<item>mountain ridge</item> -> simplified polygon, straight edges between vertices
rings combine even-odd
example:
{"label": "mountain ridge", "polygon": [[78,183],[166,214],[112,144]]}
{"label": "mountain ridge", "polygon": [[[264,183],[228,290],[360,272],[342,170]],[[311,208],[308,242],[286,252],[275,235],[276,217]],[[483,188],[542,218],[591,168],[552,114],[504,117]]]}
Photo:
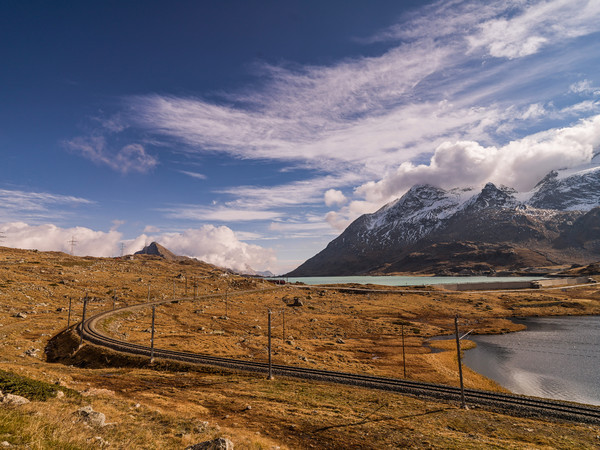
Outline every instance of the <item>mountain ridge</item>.
{"label": "mountain ridge", "polygon": [[550,172],[530,192],[520,193],[512,188],[488,183],[478,192],[471,188],[455,188],[447,190],[432,185],[420,184],[413,186],[401,197],[385,205],[376,212],[359,217],[324,249],[286,276],[322,276],[395,273],[399,272],[436,273],[460,272],[491,273],[501,270],[516,270],[524,267],[595,262],[600,258],[600,166],[595,164],[575,170]]}

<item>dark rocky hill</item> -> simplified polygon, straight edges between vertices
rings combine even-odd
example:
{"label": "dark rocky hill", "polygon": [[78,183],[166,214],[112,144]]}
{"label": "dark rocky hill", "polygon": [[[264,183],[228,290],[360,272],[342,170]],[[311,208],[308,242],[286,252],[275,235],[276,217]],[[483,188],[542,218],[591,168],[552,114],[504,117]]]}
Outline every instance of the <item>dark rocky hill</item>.
{"label": "dark rocky hill", "polygon": [[135,253],[135,255],[146,255],[157,256],[163,259],[171,261],[180,261],[189,259],[189,258],[182,256],[175,255],[175,254],[163,246],[156,242],[152,242],[152,243],[146,246],[141,250]]}

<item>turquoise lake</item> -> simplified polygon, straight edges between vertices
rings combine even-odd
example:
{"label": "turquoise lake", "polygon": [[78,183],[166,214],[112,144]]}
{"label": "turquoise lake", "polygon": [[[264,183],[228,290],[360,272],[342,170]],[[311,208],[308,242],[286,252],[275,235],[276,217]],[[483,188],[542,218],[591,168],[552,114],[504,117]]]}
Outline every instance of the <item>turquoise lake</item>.
{"label": "turquoise lake", "polygon": [[418,286],[444,284],[465,283],[473,283],[509,281],[531,281],[540,279],[543,277],[497,277],[477,276],[455,277],[433,276],[343,276],[339,277],[298,277],[282,278],[291,283],[299,282],[311,285],[342,284],[348,284],[352,283],[365,285],[370,284],[389,286]]}

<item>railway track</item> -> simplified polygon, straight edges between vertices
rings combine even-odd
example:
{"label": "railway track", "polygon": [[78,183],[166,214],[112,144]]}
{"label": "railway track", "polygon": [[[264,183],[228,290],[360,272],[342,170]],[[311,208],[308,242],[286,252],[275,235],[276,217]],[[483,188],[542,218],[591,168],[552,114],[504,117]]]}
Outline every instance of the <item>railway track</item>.
{"label": "railway track", "polygon": [[[103,334],[97,330],[98,323],[116,313],[163,304],[172,301],[161,301],[130,306],[100,313],[91,317],[77,327],[85,340],[96,345],[129,354],[168,359],[188,363],[214,366],[243,371],[268,374],[269,370],[269,363],[212,356],[208,355],[153,348],[120,340]],[[276,364],[271,364],[271,373],[276,376],[327,382],[409,394],[417,396],[461,402],[461,393],[460,388],[444,385],[376,376],[347,373]],[[472,389],[464,389],[465,400],[469,406],[480,406],[523,416],[548,417],[587,423],[600,423],[600,408],[587,405],[508,394]]]}

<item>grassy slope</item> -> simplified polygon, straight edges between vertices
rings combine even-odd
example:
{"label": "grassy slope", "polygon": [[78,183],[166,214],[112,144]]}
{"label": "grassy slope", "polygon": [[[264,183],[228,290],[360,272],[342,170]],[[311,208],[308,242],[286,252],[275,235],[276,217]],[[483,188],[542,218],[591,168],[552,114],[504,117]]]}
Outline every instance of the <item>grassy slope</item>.
{"label": "grassy slope", "polygon": [[[171,298],[175,278],[177,295],[183,294],[184,279],[175,276],[188,275],[188,294],[193,294],[191,278],[195,275],[199,293],[215,293],[261,287],[261,283],[223,275],[215,268],[204,264],[184,265],[145,258],[132,261],[72,257],[62,254],[0,249],[0,369],[44,382],[65,386],[82,394],[33,402],[18,408],[0,407],[0,440],[33,448],[97,448],[103,441],[108,448],[177,448],[221,435],[228,435],[239,448],[393,448],[401,446],[455,448],[587,447],[600,444],[600,427],[517,418],[480,410],[463,411],[453,405],[368,390],[288,380],[268,381],[256,376],[203,369],[192,370],[163,363],[150,370],[143,361],[130,367],[83,368],[45,362],[44,349],[49,339],[66,325],[68,302],[72,296],[75,320],[81,315],[81,298],[86,292],[97,299],[90,304],[90,311],[112,308],[112,289],[117,289],[122,302],[135,303],[147,300],[149,280],[152,298]],[[424,344],[425,337],[452,331],[454,313],[460,312],[462,326],[482,332],[514,331],[515,327],[503,316],[600,312],[600,297],[596,288],[546,292],[487,294],[428,292],[421,294],[353,294],[339,291],[311,292],[290,287],[267,294],[228,296],[226,321],[224,298],[166,305],[157,309],[157,346],[258,359],[265,359],[266,308],[274,309],[275,360],[286,363],[401,376],[400,328],[405,323],[408,378],[456,384],[456,359],[452,351],[432,354]],[[105,324],[107,332],[132,341],[148,343],[149,310],[141,310],[133,315],[124,315]],[[105,414],[110,425],[96,430],[75,419],[73,412],[86,403]],[[465,377],[468,386],[498,389],[493,383],[466,369]],[[303,308],[284,308],[282,298],[303,297]],[[97,366],[116,359],[112,354],[93,352]],[[281,309],[286,309],[286,333],[283,337]],[[27,318],[12,317],[25,311]]]}

